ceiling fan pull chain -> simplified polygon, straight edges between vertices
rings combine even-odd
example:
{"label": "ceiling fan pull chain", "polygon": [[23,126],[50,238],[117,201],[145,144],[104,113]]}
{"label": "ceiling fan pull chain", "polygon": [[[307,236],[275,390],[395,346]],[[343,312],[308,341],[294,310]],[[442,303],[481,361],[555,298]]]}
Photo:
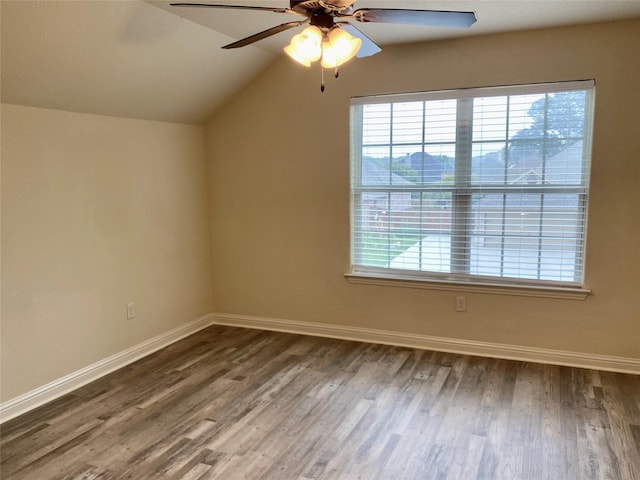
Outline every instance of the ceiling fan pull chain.
{"label": "ceiling fan pull chain", "polygon": [[325,90],[324,72],[324,69],[320,64],[321,76],[321,87],[320,89],[323,94]]}
{"label": "ceiling fan pull chain", "polygon": [[334,75],[336,79],[339,77],[339,70],[337,66],[336,65]]}

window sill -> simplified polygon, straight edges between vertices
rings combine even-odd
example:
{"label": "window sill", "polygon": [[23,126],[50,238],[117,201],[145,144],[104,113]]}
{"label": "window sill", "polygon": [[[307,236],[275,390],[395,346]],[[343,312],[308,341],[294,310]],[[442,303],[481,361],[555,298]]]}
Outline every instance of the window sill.
{"label": "window sill", "polygon": [[464,292],[505,295],[575,300],[585,300],[592,294],[591,290],[580,288],[545,286],[519,285],[515,284],[471,283],[427,279],[419,279],[388,275],[383,276],[367,273],[348,273],[344,275],[350,283],[357,284],[412,288],[458,292]]}

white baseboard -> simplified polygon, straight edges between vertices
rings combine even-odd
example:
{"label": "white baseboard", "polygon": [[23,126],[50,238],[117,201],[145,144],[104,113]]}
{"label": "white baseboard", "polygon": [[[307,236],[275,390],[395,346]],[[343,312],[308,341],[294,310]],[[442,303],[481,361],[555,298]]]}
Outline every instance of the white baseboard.
{"label": "white baseboard", "polygon": [[155,337],[63,377],[8,401],[0,404],[0,423],[7,421],[55,399],[114,371],[127,365],[211,325],[213,321],[212,315],[206,315],[196,320]]}
{"label": "white baseboard", "polygon": [[567,366],[635,374],[640,374],[640,359],[546,349],[522,346],[428,336],[381,330],[277,319],[229,314],[212,314],[214,324],[284,332],[398,346],[463,354]]}
{"label": "white baseboard", "polygon": [[602,370],[633,374],[640,374],[640,359],[573,352],[429,336],[373,329],[230,314],[210,314],[146,341],[13,399],[0,404],[0,424],[40,406],[169,345],[214,324],[283,332],[373,343],[384,344],[455,353]]}

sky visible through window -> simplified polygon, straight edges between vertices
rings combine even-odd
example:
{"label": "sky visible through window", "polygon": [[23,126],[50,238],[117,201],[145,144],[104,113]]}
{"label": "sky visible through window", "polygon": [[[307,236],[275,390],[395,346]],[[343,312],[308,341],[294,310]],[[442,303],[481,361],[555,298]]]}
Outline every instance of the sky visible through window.
{"label": "sky visible through window", "polygon": [[[421,151],[424,142],[425,152],[435,155],[455,156],[457,101],[453,99],[386,104],[371,104],[364,107],[364,116],[362,143],[365,148],[362,154],[374,158],[399,157]],[[500,151],[504,146],[504,140],[527,128],[534,122],[528,112],[534,102],[544,97],[543,94],[511,96],[507,112],[507,96],[482,97],[474,99],[474,121],[473,142],[487,142],[478,145],[473,155],[484,155],[488,153]],[[507,117],[509,124],[507,129]]]}

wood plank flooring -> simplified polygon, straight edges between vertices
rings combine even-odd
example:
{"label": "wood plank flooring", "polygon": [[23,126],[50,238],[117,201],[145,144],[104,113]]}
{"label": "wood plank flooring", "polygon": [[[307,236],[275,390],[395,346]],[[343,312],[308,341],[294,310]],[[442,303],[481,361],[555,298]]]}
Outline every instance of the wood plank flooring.
{"label": "wood plank flooring", "polygon": [[1,477],[5,480],[137,480],[272,479],[276,480],[373,479],[640,480],[640,376],[476,357],[255,330],[213,326],[23,416],[1,426]]}

